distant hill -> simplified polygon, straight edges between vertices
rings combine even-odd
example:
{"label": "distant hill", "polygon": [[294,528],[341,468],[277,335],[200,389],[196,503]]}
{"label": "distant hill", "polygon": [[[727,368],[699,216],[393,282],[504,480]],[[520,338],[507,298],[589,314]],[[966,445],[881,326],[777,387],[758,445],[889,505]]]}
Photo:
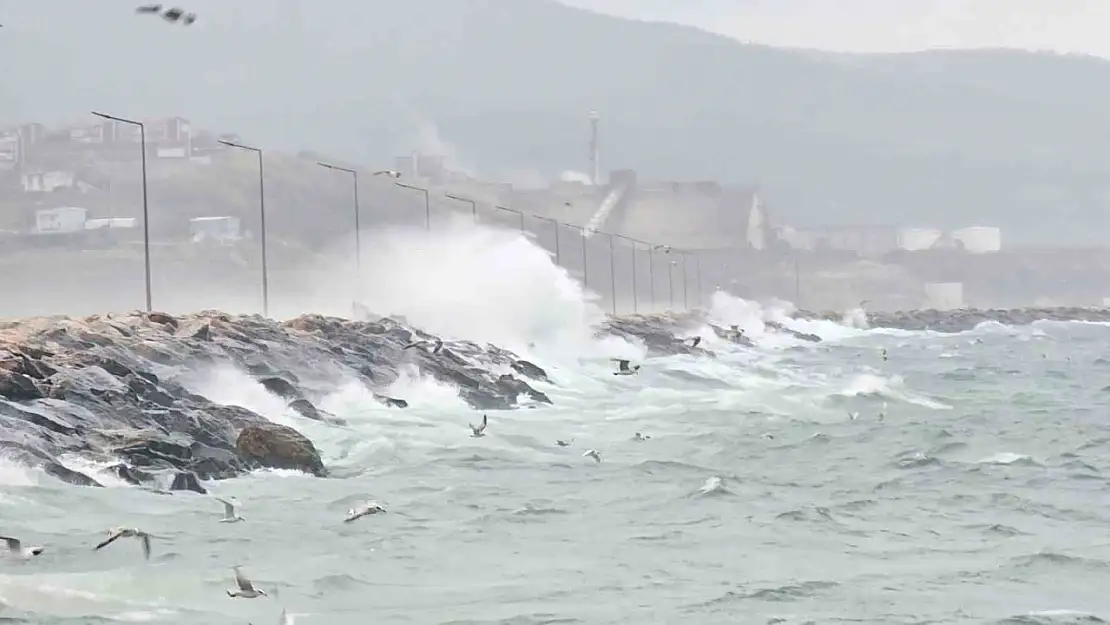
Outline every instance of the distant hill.
{"label": "distant hill", "polygon": [[456,161],[480,174],[586,170],[586,111],[601,111],[604,168],[636,168],[643,178],[715,179],[735,183],[759,183],[776,220],[815,224],[892,223],[953,227],[972,224],[1000,225],[1008,241],[1090,243],[1110,239],[1110,63],[1092,58],[1004,51],[940,52],[905,55],[848,55],[752,46],[683,26],[636,22],[575,9],[545,0],[274,0],[263,13],[250,3],[190,0],[201,19],[189,29],[130,14],[134,3],[59,0],[6,7],[0,56],[14,60],[0,84],[0,123],[71,120],[96,107],[130,115],[182,114],[211,129],[234,131],[251,142],[293,150],[308,148],[376,165],[396,154],[433,147],[433,126]]}

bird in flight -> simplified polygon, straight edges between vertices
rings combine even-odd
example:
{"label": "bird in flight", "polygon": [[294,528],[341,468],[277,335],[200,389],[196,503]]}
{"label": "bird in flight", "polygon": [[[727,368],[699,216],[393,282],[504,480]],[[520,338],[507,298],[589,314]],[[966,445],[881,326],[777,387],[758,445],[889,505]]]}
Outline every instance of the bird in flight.
{"label": "bird in flight", "polygon": [[136,8],[136,13],[145,14],[159,14],[167,21],[174,23],[180,21],[185,25],[190,25],[196,21],[197,17],[195,13],[188,12],[178,7],[173,7],[163,10],[163,5],[159,4],[153,4],[149,5],[143,5]]}

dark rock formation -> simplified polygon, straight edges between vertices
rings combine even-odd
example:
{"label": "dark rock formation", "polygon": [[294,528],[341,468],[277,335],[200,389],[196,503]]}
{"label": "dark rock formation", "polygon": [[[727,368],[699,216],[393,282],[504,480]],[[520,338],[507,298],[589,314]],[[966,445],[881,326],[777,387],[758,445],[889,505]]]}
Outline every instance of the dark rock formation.
{"label": "dark rock formation", "polygon": [[[67,468],[55,459],[68,452],[121,463],[106,469],[121,479],[143,487],[174,482],[193,491],[201,480],[229,478],[259,466],[300,469],[322,476],[327,472],[309,440],[245,408],[218,404],[187,389],[190,372],[228,365],[248,373],[301,417],[342,428],[345,421],[318,408],[318,401],[351,379],[360,380],[381,404],[404,410],[410,401],[378,392],[398,378],[400,366],[410,366],[441,381],[457,384],[460,396],[473,407],[487,410],[516,408],[519,396],[546,403],[551,401],[521,378],[548,380],[543,369],[494,346],[481,347],[469,342],[447,342],[439,354],[401,348],[415,336],[430,337],[389,318],[357,322],[310,314],[282,323],[256,316],[232,316],[214,310],[178,317],[158,312],[72,318],[38,318],[0,322],[0,455],[37,467],[71,484],[98,485],[95,479]],[[508,369],[522,377],[502,374]]]}
{"label": "dark rock formation", "polygon": [[278,424],[268,423],[249,426],[240,431],[236,443],[236,448],[242,458],[258,467],[298,470],[325,478],[327,472],[313,443],[294,429]]}
{"label": "dark rock formation", "polygon": [[200,484],[198,478],[194,473],[186,471],[178,471],[174,473],[169,491],[190,491],[202,494],[207,494],[207,490]]}

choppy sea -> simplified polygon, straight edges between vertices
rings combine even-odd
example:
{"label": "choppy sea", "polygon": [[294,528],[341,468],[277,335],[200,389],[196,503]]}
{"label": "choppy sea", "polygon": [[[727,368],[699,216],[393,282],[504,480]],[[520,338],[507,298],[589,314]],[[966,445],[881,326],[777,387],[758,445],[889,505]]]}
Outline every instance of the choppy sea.
{"label": "choppy sea", "polygon": [[[213,495],[238,498],[245,523],[218,524],[222,507],[214,498],[188,493],[163,496],[117,484],[101,489],[67,486],[17,465],[0,465],[0,532],[48,547],[38,559],[0,558],[0,621],[58,625],[86,623],[277,624],[283,608],[302,624],[482,624],[985,623],[1098,623],[1110,618],[1110,425],[1110,326],[1082,323],[1039,323],[1021,328],[989,324],[958,334],[866,329],[828,322],[793,322],[794,327],[824,337],[819,345],[765,333],[751,306],[726,306],[718,297],[717,321],[745,326],[758,344],[753,350],[701,333],[718,358],[646,357],[639,376],[617,377],[606,359],[537,354],[555,383],[536,386],[551,396],[555,406],[490,413],[487,437],[471,439],[466,423],[481,420],[448,388],[418,377],[404,377],[395,393],[411,401],[408,411],[383,408],[357,389],[342,389],[322,405],[351,423],[340,429],[298,419],[248,385],[229,378],[208,393],[294,425],[313,438],[336,477],[327,480],[273,471],[207,484]],[[135,542],[124,539],[97,553],[91,547],[114,525],[135,525],[155,535],[153,557],[146,562]],[[231,600],[232,565],[239,565],[269,597]],[[344,525],[346,510],[367,499],[379,500],[389,512]],[[589,448],[601,451],[602,463],[582,455]]]}

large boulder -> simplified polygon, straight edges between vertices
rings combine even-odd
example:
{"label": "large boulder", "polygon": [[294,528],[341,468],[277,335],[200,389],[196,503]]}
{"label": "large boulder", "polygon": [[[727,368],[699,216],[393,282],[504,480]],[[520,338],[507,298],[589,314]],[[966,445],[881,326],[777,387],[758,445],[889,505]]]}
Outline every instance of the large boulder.
{"label": "large boulder", "polygon": [[292,428],[274,423],[265,423],[247,426],[239,432],[236,442],[236,449],[240,456],[246,463],[269,468],[299,470],[320,477],[326,477],[327,471],[313,443],[307,438]]}
{"label": "large boulder", "polygon": [[43,394],[30,378],[20,373],[14,373],[4,369],[0,369],[0,397],[8,399],[12,401],[21,402],[29,401],[42,398]]}

